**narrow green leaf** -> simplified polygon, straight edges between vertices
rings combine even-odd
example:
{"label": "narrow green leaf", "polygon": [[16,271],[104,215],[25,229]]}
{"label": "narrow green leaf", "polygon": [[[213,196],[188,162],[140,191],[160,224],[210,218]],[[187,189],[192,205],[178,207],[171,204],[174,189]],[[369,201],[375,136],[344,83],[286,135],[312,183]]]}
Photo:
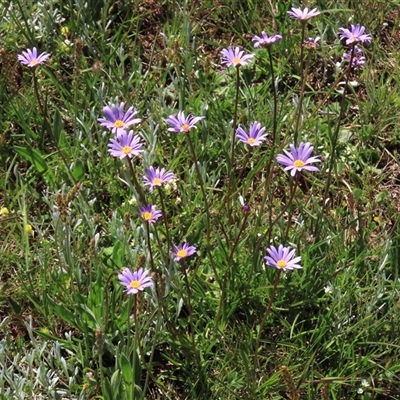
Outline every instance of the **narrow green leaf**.
{"label": "narrow green leaf", "polygon": [[35,149],[31,148],[27,148],[18,146],[14,146],[15,151],[26,160],[30,162],[34,165],[36,169],[39,173],[43,173],[47,171],[48,167],[46,162],[39,151]]}
{"label": "narrow green leaf", "polygon": [[53,132],[55,139],[58,145],[60,142],[60,138],[63,127],[62,118],[61,120],[61,115],[58,109],[56,109],[54,117],[53,126]]}
{"label": "narrow green leaf", "polygon": [[72,174],[73,176],[76,181],[81,181],[84,179],[85,173],[85,167],[81,159],[79,158],[73,163]]}
{"label": "narrow green leaf", "polygon": [[48,295],[47,297],[47,301],[48,301],[50,306],[54,311],[57,316],[62,320],[67,322],[73,326],[76,326],[74,313],[73,313],[64,306],[62,304],[58,304],[53,301]]}
{"label": "narrow green leaf", "polygon": [[123,378],[126,385],[128,385],[132,386],[133,382],[133,370],[131,365],[128,359],[125,354],[121,354],[119,360]]}
{"label": "narrow green leaf", "polygon": [[118,369],[112,374],[111,379],[111,392],[112,392],[114,397],[112,398],[119,398],[119,390],[121,386],[121,379],[120,370]]}
{"label": "narrow green leaf", "polygon": [[125,354],[121,354],[119,358],[119,364],[121,369],[126,391],[125,396],[126,400],[130,399],[133,400],[133,376],[134,372],[130,363],[128,359]]}
{"label": "narrow green leaf", "polygon": [[[113,396],[113,392],[112,385],[110,385],[110,383],[108,379],[104,379],[102,380],[103,398],[106,399],[113,399],[117,398]],[[119,370],[115,371],[118,372],[118,371]],[[115,373],[114,374],[115,376]]]}

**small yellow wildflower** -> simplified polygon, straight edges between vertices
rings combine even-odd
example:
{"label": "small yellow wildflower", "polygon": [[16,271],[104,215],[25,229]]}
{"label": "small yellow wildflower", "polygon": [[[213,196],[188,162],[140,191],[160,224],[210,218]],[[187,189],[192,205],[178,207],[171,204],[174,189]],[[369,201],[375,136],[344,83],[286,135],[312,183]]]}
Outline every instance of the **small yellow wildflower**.
{"label": "small yellow wildflower", "polygon": [[26,224],[24,228],[25,232],[29,235],[32,235],[33,233],[33,229],[31,225],[30,224]]}
{"label": "small yellow wildflower", "polygon": [[380,216],[378,215],[373,218],[373,220],[377,223],[381,222],[380,221]]}
{"label": "small yellow wildflower", "polygon": [[9,211],[6,207],[2,207],[0,210],[0,217],[5,217],[9,215]]}
{"label": "small yellow wildflower", "polygon": [[63,26],[62,28],[61,26],[61,32],[63,36],[68,37],[69,37],[70,33],[69,28],[67,26]]}

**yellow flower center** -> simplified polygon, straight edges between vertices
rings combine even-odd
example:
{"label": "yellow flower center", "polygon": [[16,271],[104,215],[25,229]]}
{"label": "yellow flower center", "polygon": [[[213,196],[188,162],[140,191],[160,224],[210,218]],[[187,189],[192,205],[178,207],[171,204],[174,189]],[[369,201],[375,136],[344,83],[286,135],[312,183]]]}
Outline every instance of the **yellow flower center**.
{"label": "yellow flower center", "polygon": [[351,33],[350,38],[352,41],[357,41],[357,38],[352,34]]}
{"label": "yellow flower center", "polygon": [[131,147],[126,145],[126,147],[125,145],[122,149],[122,152],[127,155],[131,153],[132,152],[132,148]]}
{"label": "yellow flower center", "polygon": [[305,165],[304,161],[300,160],[295,160],[294,163],[293,163],[296,168],[301,168]]}
{"label": "yellow flower center", "polygon": [[30,61],[29,64],[29,65],[34,66],[38,64],[37,60],[35,59],[34,59]]}
{"label": "yellow flower center", "polygon": [[162,179],[158,178],[154,178],[153,181],[153,185],[155,185],[160,186],[162,183]]}
{"label": "yellow flower center", "polygon": [[125,124],[124,123],[122,120],[119,119],[114,122],[114,126],[117,128],[123,128]]}
{"label": "yellow flower center", "polygon": [[281,260],[277,261],[277,266],[282,269],[286,267],[287,266],[287,262],[284,260]]}
{"label": "yellow flower center", "polygon": [[235,66],[241,63],[241,59],[237,57],[235,57],[232,61],[234,65]]}
{"label": "yellow flower center", "polygon": [[176,253],[179,258],[185,258],[187,255],[187,251],[183,249],[179,250],[178,249],[177,253]]}
{"label": "yellow flower center", "polygon": [[248,145],[249,143],[250,145],[255,143],[255,139],[253,138],[248,138],[247,141]]}
{"label": "yellow flower center", "polygon": [[188,124],[183,124],[180,129],[181,132],[188,132],[190,128]]}
{"label": "yellow flower center", "polygon": [[134,289],[138,289],[139,288],[141,284],[140,285],[140,281],[136,280],[132,281],[131,280],[130,287]]}
{"label": "yellow flower center", "polygon": [[142,218],[146,221],[147,221],[151,220],[153,216],[151,212],[148,212],[146,211],[142,213]]}

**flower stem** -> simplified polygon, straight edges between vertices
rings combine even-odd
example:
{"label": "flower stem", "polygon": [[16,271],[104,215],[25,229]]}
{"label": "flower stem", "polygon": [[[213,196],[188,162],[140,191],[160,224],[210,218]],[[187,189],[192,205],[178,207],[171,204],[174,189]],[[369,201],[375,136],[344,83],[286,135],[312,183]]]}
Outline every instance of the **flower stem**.
{"label": "flower stem", "polygon": [[161,205],[163,219],[166,232],[166,236],[168,245],[168,248],[171,249],[172,247],[172,246],[169,234],[169,229],[168,222],[166,214],[166,210],[164,202],[163,197],[162,191],[160,186],[157,187],[158,191]]}
{"label": "flower stem", "polygon": [[[40,112],[44,120],[44,122],[49,138],[53,139],[53,135],[51,127],[49,121],[48,123],[47,115],[44,110],[40,95],[39,94],[37,77],[36,72],[36,68],[33,68],[33,72],[32,70],[33,76],[34,90]],[[43,137],[42,135],[41,145],[43,145]]]}
{"label": "flower stem", "polygon": [[279,270],[277,274],[276,275],[273,288],[270,299],[262,320],[259,327],[259,331],[257,336],[255,349],[254,362],[255,369],[259,368],[258,367],[258,352],[262,333],[264,325],[268,316],[270,313],[272,306],[276,293],[282,270]]}
{"label": "flower stem", "polygon": [[340,110],[335,131],[333,136],[332,147],[329,165],[328,175],[326,181],[324,192],[322,209],[322,213],[324,213],[326,209],[327,199],[329,194],[329,190],[332,176],[332,171],[334,167],[336,150],[339,134],[342,118],[343,120],[345,105],[345,100],[347,88],[351,73],[351,68],[354,56],[355,50],[354,43],[352,46],[350,59],[346,71],[346,77],[340,104]]}
{"label": "flower stem", "polygon": [[134,170],[132,161],[130,157],[125,157],[127,158],[131,173],[134,186],[139,197],[140,201],[143,205],[146,204],[146,200],[143,192],[141,187],[138,182],[135,171]]}
{"label": "flower stem", "polygon": [[154,232],[158,247],[159,250],[165,261],[165,265],[168,265],[169,255],[168,251],[166,252],[165,253],[164,248],[162,244],[159,236],[158,233],[157,229],[154,229]]}
{"label": "flower stem", "polygon": [[192,346],[194,354],[197,359],[199,366],[199,373],[201,369],[201,361],[199,355],[197,351],[195,340],[195,332],[193,318],[193,311],[191,299],[191,291],[189,282],[186,269],[186,265],[184,261],[185,260],[182,260],[181,265],[182,272],[184,279],[186,287],[187,300],[187,304],[189,313],[189,322],[191,331],[191,335]]}
{"label": "flower stem", "polygon": [[275,145],[277,130],[277,93],[275,83],[273,64],[272,52],[271,51],[270,46],[268,46],[267,49],[269,57],[269,61],[271,78],[271,84],[273,96],[273,125],[272,138],[272,142],[273,146]]}
{"label": "flower stem", "polygon": [[[60,148],[58,143],[55,137],[54,137],[52,128],[48,120],[48,117],[43,106],[39,92],[36,72],[36,68],[33,68],[33,78],[34,90],[40,112],[43,118],[46,129],[48,135],[50,140],[52,140],[66,168],[67,173],[72,182],[76,184],[76,181],[72,175],[68,167],[67,161],[63,153]],[[43,145],[43,136],[42,141],[41,145]]]}
{"label": "flower stem", "polygon": [[145,221],[145,227],[147,238],[147,244],[149,252],[150,258],[150,262],[152,274],[156,272],[154,262],[153,254],[151,245],[150,230],[150,225],[148,221]]}
{"label": "flower stem", "polygon": [[217,326],[220,320],[225,299],[226,295],[226,288],[229,272],[231,269],[231,264],[233,257],[234,253],[239,242],[239,239],[246,225],[248,214],[246,213],[241,227],[236,239],[232,247],[228,258],[226,271],[225,272],[223,278],[221,289],[221,294],[218,311],[216,319],[216,322]]}
{"label": "flower stem", "polygon": [[270,237],[272,230],[272,228],[279,220],[287,210],[292,203],[294,198],[294,196],[298,186],[300,174],[298,171],[296,174],[295,182],[292,188],[291,192],[290,197],[286,204],[282,210],[276,218],[269,224],[268,228],[265,232],[261,237],[258,242],[255,249],[255,253],[257,253],[262,244],[265,240],[265,239],[268,235],[268,242],[270,241]]}
{"label": "flower stem", "polygon": [[[301,51],[300,54],[300,72],[301,76],[300,83],[300,95],[299,97],[295,115],[296,121],[294,136],[294,144],[297,145],[298,132],[301,118],[302,114],[302,109],[304,97],[304,92],[306,79],[308,71],[309,57],[308,58],[305,69],[303,65],[304,57],[304,46],[303,46],[305,35],[305,23],[302,23]],[[310,51],[309,55],[310,56],[311,52]]]}
{"label": "flower stem", "polygon": [[237,120],[238,104],[240,84],[240,77],[239,66],[237,66],[236,69],[236,94],[234,108],[233,129],[232,139],[231,144],[231,164],[232,172],[234,169],[234,156],[235,144],[235,140],[237,125]]}
{"label": "flower stem", "polygon": [[219,209],[219,213],[224,208],[228,200],[231,196],[236,186],[236,183],[239,181],[243,174],[247,165],[249,160],[252,153],[252,149],[250,146],[249,149],[247,153],[241,169],[237,177],[233,183],[229,182],[229,185],[228,190],[225,196]]}
{"label": "flower stem", "polygon": [[132,365],[135,367],[132,370],[132,376],[133,374],[132,381],[133,381],[132,388],[132,399],[136,398],[135,397],[135,384],[137,383],[135,380],[136,360],[137,356],[136,345],[139,350],[140,353],[140,327],[138,317],[138,294],[134,296],[134,311],[135,333],[135,345],[133,349],[133,361]]}
{"label": "flower stem", "polygon": [[231,193],[233,189],[232,188],[234,185],[234,170],[235,172],[234,163],[235,144],[236,136],[237,123],[238,105],[240,85],[240,76],[239,65],[236,68],[236,91],[234,107],[233,125],[233,129],[231,141],[230,171],[229,175],[228,188],[226,197],[223,203],[227,203],[228,215],[230,215],[230,199]]}
{"label": "flower stem", "polygon": [[206,210],[207,238],[207,245],[206,249],[208,254],[213,272],[218,277],[210,249],[211,233],[211,224],[210,211],[208,202],[205,190],[205,186],[199,167],[193,144],[188,133],[186,136],[193,159],[195,167],[199,182],[200,187],[204,201],[205,210]]}

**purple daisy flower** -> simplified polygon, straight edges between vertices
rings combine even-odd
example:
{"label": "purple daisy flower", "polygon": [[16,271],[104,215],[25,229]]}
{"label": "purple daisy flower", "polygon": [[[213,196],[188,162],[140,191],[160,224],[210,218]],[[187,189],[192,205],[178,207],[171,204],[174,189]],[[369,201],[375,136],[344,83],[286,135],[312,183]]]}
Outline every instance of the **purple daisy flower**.
{"label": "purple daisy flower", "polygon": [[372,39],[371,35],[369,34],[364,34],[365,30],[365,27],[358,24],[356,25],[351,25],[351,29],[344,28],[340,28],[338,29],[342,32],[340,34],[339,32],[340,39],[346,39],[346,44],[348,45],[354,43],[362,43],[368,45]]}
{"label": "purple daisy flower", "polygon": [[128,268],[124,268],[118,276],[120,283],[127,288],[123,291],[127,294],[136,294],[140,291],[142,291],[147,287],[153,286],[153,282],[152,278],[148,276],[149,272],[142,269],[144,268],[139,268],[137,271],[133,272]]}
{"label": "purple daisy flower", "polygon": [[155,185],[160,187],[164,185],[163,184],[175,179],[176,179],[176,177],[171,171],[167,171],[163,168],[159,169],[160,168],[155,169],[151,166],[150,168],[145,170],[146,175],[143,176],[144,184],[144,185],[149,186],[149,192],[153,191]]}
{"label": "purple daisy flower", "polygon": [[305,21],[320,14],[320,12],[315,8],[311,10],[310,11],[307,7],[303,10],[299,9],[301,8],[292,7],[292,9],[288,11],[288,13],[291,18],[295,18],[301,20],[301,21]]}
{"label": "purple daisy flower", "polygon": [[129,157],[136,156],[143,152],[141,138],[137,135],[134,135],[132,130],[128,134],[126,131],[122,131],[122,133],[115,139],[111,138],[108,145],[109,148],[108,151],[112,157],[119,157],[121,160],[125,157]]}
{"label": "purple daisy flower", "polygon": [[227,67],[232,66],[237,67],[241,66],[245,66],[253,59],[254,55],[253,53],[245,55],[245,51],[241,50],[240,50],[239,46],[234,49],[230,46],[227,48],[222,50],[221,52],[223,56],[222,59],[222,63],[227,65],[225,66]]}
{"label": "purple daisy flower", "polygon": [[154,224],[157,220],[159,218],[163,215],[161,211],[156,209],[156,206],[149,204],[148,205],[144,205],[140,207],[139,208],[139,214],[142,219],[146,222],[150,224]]}
{"label": "purple daisy flower", "polygon": [[50,56],[51,55],[45,52],[44,52],[39,55],[38,54],[37,49],[35,46],[32,50],[30,49],[25,50],[27,51],[22,51],[22,54],[18,55],[18,59],[21,63],[22,64],[26,65],[29,67],[34,67],[45,62]]}
{"label": "purple daisy flower", "polygon": [[265,31],[261,31],[261,36],[254,35],[252,41],[254,42],[254,46],[255,50],[256,48],[261,46],[266,47],[271,46],[275,43],[280,42],[278,41],[282,40],[282,36],[281,35],[277,35],[269,36],[268,35]]}
{"label": "purple daisy flower", "polygon": [[[355,45],[354,48],[354,52],[352,60],[352,68],[357,68],[362,67],[366,64],[366,59],[362,52],[361,48]],[[352,50],[350,48],[349,51],[345,53],[344,53],[342,57],[344,61],[350,62]]]}
{"label": "purple daisy flower", "polygon": [[103,108],[103,112],[106,118],[98,118],[100,125],[111,129],[113,133],[118,137],[122,132],[126,131],[128,127],[134,124],[137,124],[141,122],[141,118],[133,118],[138,112],[131,106],[125,113],[124,110],[125,103],[121,102],[118,107],[114,104],[107,106]]}
{"label": "purple daisy flower", "polygon": [[167,129],[172,132],[183,133],[181,132],[187,133],[193,128],[197,128],[195,125],[197,122],[205,118],[204,116],[196,117],[190,114],[186,118],[183,111],[179,111],[177,116],[171,115],[165,120],[171,127]]}
{"label": "purple daisy flower", "polygon": [[293,258],[294,254],[295,254],[295,250],[288,247],[284,247],[283,245],[279,245],[278,250],[275,246],[270,246],[267,250],[270,256],[265,256],[264,259],[267,265],[284,271],[288,270],[299,269],[303,268],[298,264],[301,260],[301,256]]}
{"label": "purple daisy flower", "polygon": [[318,35],[315,39],[311,37],[308,38],[308,39],[303,42],[303,47],[310,49],[314,49],[318,47],[319,47],[319,42],[320,38]]}
{"label": "purple daisy flower", "polygon": [[286,151],[288,150],[283,150],[286,155],[281,154],[277,155],[277,162],[285,166],[285,171],[291,171],[291,175],[294,177],[297,171],[307,170],[310,171],[320,171],[317,167],[310,165],[311,163],[320,162],[319,156],[314,157],[310,157],[314,149],[310,142],[305,143],[301,142],[297,150],[293,144],[290,145],[291,152]]}
{"label": "purple daisy flower", "polygon": [[282,39],[282,36],[278,34],[272,36],[268,36],[268,34],[264,31],[261,32],[261,37],[256,35],[252,37],[252,41],[256,43],[254,43],[254,48],[257,48],[261,46],[267,47],[272,45],[276,43]]}
{"label": "purple daisy flower", "polygon": [[173,246],[173,250],[171,254],[174,258],[174,260],[178,262],[182,259],[190,256],[196,253],[196,247],[192,246],[191,246],[186,242],[178,246],[174,245]]}
{"label": "purple daisy flower", "polygon": [[239,126],[236,131],[236,137],[242,142],[250,146],[258,146],[266,139],[267,135],[268,134],[264,134],[266,128],[260,126],[262,125],[258,122],[256,121],[250,126],[250,130],[248,135],[244,130],[244,129]]}

